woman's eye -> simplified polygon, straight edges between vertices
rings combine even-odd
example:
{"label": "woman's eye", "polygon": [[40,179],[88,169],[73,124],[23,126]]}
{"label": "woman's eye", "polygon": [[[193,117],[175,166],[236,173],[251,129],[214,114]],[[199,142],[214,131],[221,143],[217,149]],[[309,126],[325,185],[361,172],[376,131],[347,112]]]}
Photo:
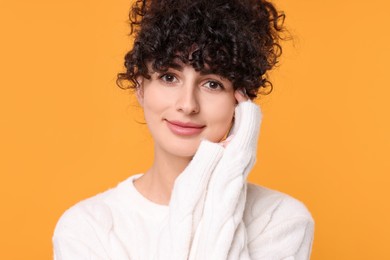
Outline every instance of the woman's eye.
{"label": "woman's eye", "polygon": [[174,75],[170,74],[164,74],[160,76],[161,77],[159,78],[165,82],[169,83],[173,83],[177,81],[177,79]]}
{"label": "woman's eye", "polygon": [[223,85],[220,83],[216,81],[209,81],[205,83],[204,86],[209,89],[212,90],[220,90],[224,89]]}

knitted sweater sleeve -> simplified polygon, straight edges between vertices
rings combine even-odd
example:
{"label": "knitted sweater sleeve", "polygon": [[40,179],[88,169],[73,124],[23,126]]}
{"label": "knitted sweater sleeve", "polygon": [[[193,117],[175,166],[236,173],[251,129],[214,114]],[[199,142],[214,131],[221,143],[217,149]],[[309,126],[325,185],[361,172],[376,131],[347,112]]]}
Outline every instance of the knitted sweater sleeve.
{"label": "knitted sweater sleeve", "polygon": [[246,179],[255,162],[256,158],[257,143],[261,120],[261,115],[260,108],[250,101],[242,102],[236,107],[235,116],[235,125],[233,128],[233,133],[234,137],[225,150],[223,155],[210,178],[202,218],[202,225],[199,226],[199,244],[195,253],[195,259],[213,259],[217,260],[236,259],[250,259],[246,241],[247,239],[246,228],[242,220],[245,207],[246,195],[247,188]]}
{"label": "knitted sweater sleeve", "polygon": [[[162,231],[156,255],[156,259],[175,259],[179,260],[188,259],[221,259],[226,260],[237,226],[241,222],[245,201],[246,176],[254,164],[257,141],[261,117],[259,107],[249,101],[242,102],[236,107],[235,116],[235,124],[232,131],[234,136],[228,148],[224,149],[221,145],[202,140],[199,148],[190,164],[176,180],[171,198],[168,226]],[[242,240],[245,233],[242,225],[237,234]],[[196,235],[197,241],[201,241],[199,249],[195,249],[193,242]]]}
{"label": "knitted sweater sleeve", "polygon": [[164,226],[163,230],[161,231],[158,246],[156,249],[155,259],[186,260],[188,257],[194,234],[200,220],[202,213],[205,196],[210,177],[221,157],[224,149],[221,145],[204,140],[201,143],[194,157],[190,163],[182,173],[176,178],[169,206],[169,212],[168,225]]}

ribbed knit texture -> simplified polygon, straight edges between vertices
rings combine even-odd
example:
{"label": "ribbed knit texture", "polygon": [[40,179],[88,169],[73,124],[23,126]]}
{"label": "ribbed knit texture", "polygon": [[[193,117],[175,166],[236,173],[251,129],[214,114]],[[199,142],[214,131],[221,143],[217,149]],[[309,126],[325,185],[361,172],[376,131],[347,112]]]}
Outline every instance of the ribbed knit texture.
{"label": "ribbed knit texture", "polygon": [[195,231],[194,222],[199,222],[202,213],[205,194],[210,176],[221,157],[223,152],[223,146],[207,141],[202,141],[197,152],[191,162],[175,181],[174,189],[173,189],[169,206],[169,220],[168,225],[161,234],[157,257],[157,259],[187,259],[189,254],[192,239]]}
{"label": "ribbed knit texture", "polygon": [[[256,160],[256,151],[261,119],[261,114],[258,106],[249,101],[240,103],[236,108],[235,115],[235,124],[232,133],[234,137],[225,150],[223,156],[211,177],[203,215],[204,219],[200,237],[199,255],[196,259],[204,259],[208,256],[211,259],[219,260],[232,259],[248,259],[248,254],[246,246],[246,232],[244,227],[238,228],[241,223],[246,199],[246,179]],[[209,252],[206,256],[205,252]]]}

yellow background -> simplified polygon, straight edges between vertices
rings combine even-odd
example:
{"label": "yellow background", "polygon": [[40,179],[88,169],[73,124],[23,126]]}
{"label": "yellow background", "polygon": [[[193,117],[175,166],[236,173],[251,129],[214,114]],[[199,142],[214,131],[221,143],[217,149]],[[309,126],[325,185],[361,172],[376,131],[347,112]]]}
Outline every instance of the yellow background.
{"label": "yellow background", "polygon": [[[56,222],[64,210],[78,201],[114,186],[129,175],[144,171],[151,162],[151,139],[142,123],[143,118],[133,96],[115,86],[116,73],[122,70],[123,56],[130,47],[127,22],[129,1],[78,1],[74,0],[62,1],[36,0],[0,1],[0,147],[1,151],[0,214],[0,259],[52,259],[51,236]],[[265,115],[260,139],[258,163],[250,178],[255,182],[290,194],[305,202],[316,220],[315,238],[312,259],[389,259],[390,210],[389,161],[390,139],[390,79],[389,3],[385,0],[359,1],[340,1],[278,0],[277,5],[287,13],[286,23],[296,39],[285,44],[285,54],[280,67],[271,74],[275,89],[271,95],[260,101]]]}

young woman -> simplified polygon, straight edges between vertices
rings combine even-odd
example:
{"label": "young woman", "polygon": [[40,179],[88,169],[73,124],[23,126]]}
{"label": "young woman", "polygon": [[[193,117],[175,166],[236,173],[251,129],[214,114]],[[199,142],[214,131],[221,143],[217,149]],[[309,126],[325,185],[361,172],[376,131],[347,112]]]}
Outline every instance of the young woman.
{"label": "young woman", "polygon": [[53,238],[55,259],[210,259],[214,260],[237,259],[309,259],[313,234],[313,219],[303,204],[287,195],[254,184],[246,183],[246,179],[255,162],[261,115],[260,108],[250,101],[259,94],[266,93],[271,87],[264,74],[275,65],[281,52],[279,42],[284,16],[279,14],[272,4],[264,0],[139,0],[134,5],[130,14],[132,32],[135,36],[134,47],[125,57],[126,72],[117,75],[121,87],[128,81],[135,92],[154,142],[154,162],[145,173],[133,175],[114,188],[77,204],[65,212],[58,223]]}

